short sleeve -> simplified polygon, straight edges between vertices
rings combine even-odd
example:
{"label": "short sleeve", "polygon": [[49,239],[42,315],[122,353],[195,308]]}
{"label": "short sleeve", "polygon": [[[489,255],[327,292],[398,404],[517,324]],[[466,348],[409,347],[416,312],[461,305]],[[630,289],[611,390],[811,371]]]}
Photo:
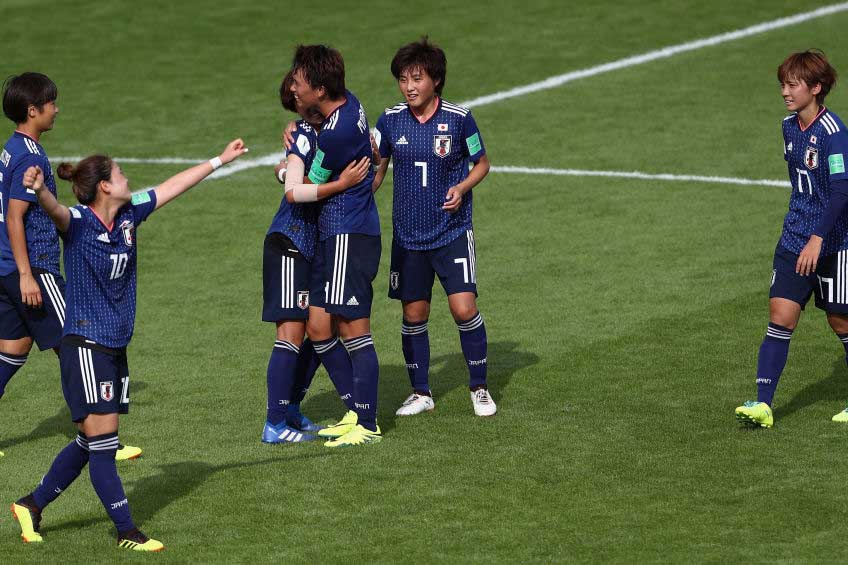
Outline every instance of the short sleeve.
{"label": "short sleeve", "polygon": [[335,130],[326,130],[321,132],[318,137],[318,147],[308,174],[308,177],[313,184],[320,184],[327,183],[332,176],[334,171],[341,171],[352,159],[345,160],[347,153],[342,139]]}
{"label": "short sleeve", "polygon": [[391,140],[388,130],[387,118],[385,112],[378,119],[375,127],[374,134],[375,140],[377,144],[381,158],[386,158],[390,157],[392,153]]}
{"label": "short sleeve", "polygon": [[789,145],[788,147],[789,142],[787,138],[786,128],[785,125],[782,125],[783,143],[783,156],[785,161],[789,161]]}
{"label": "short sleeve", "polygon": [[848,173],[846,173],[846,158],[848,158],[848,133],[843,129],[840,130],[828,137],[827,152],[827,163],[830,181],[844,180],[848,179]]}
{"label": "short sleeve", "polygon": [[469,111],[463,119],[463,141],[462,145],[463,151],[471,161],[476,162],[485,155],[485,149],[482,138],[476,123],[470,111]]}
{"label": "short sleeve", "polygon": [[67,230],[64,233],[60,232],[61,237],[65,240],[66,244],[73,242],[79,232],[84,221],[84,219],[81,206],[74,206],[69,208],[69,213],[70,219]]}
{"label": "short sleeve", "polygon": [[156,198],[155,189],[134,193],[132,196],[131,204],[136,224],[136,226],[140,224],[148,218],[156,208]]}
{"label": "short sleeve", "polygon": [[287,155],[293,154],[299,156],[304,163],[308,162],[308,157],[312,148],[312,142],[309,137],[302,130],[297,130],[295,133],[294,142],[289,150],[287,150]]}
{"label": "short sleeve", "polygon": [[13,169],[10,191],[10,198],[35,203],[37,202],[37,197],[34,191],[23,186],[23,178],[27,169],[32,166],[40,166],[44,172],[45,176],[47,175],[47,170],[42,156],[30,153],[27,153],[16,163]]}

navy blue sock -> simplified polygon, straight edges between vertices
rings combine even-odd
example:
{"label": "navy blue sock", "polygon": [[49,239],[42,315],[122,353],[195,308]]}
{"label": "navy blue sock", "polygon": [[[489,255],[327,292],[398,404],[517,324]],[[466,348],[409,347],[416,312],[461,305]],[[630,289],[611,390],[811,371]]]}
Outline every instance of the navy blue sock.
{"label": "navy blue sock", "polygon": [[415,323],[409,322],[403,319],[401,330],[402,349],[413,392],[425,395],[431,395],[428,378],[430,359],[430,352],[428,328],[427,320]]}
{"label": "navy blue sock", "polygon": [[297,361],[291,399],[290,407],[298,406],[303,400],[310,386],[316,372],[321,363],[321,360],[314,348],[311,340],[306,339],[301,346]]}
{"label": "navy blue sock", "polygon": [[470,379],[469,384],[471,390],[487,386],[487,337],[484,322],[479,311],[475,316],[465,322],[457,322],[460,336],[461,348],[468,366]]}
{"label": "navy blue sock", "polygon": [[0,353],[0,398],[3,396],[6,386],[13,376],[25,363],[27,359],[27,355],[17,355],[2,353]]}
{"label": "navy blue sock", "polygon": [[79,475],[89,460],[89,453],[88,442],[85,435],[79,432],[78,436],[65,447],[54,460],[48,472],[42,479],[39,485],[32,493],[36,505],[42,510],[72,484]]}
{"label": "navy blue sock", "polygon": [[848,363],[848,334],[837,334],[838,339],[839,338],[842,343],[845,350],[846,356],[846,363]]}
{"label": "navy blue sock", "polygon": [[353,371],[353,387],[354,409],[357,413],[358,419],[357,423],[372,431],[376,431],[377,427],[376,419],[378,382],[379,376],[379,365],[371,334],[367,334],[345,341],[345,347],[350,355]]}
{"label": "navy blue sock", "polygon": [[119,534],[135,529],[131,516],[128,502],[116,468],[115,455],[118,448],[118,434],[115,432],[92,437],[88,439],[89,447],[89,469],[91,482],[107,513],[114,523]]}
{"label": "navy blue sock", "polygon": [[787,361],[792,330],[770,322],[768,326],[766,335],[760,348],[758,362],[757,377],[756,381],[758,389],[758,401],[766,403],[771,406],[778,382]]}
{"label": "navy blue sock", "polygon": [[275,427],[285,421],[287,409],[290,402],[299,350],[297,346],[288,341],[276,340],[269,361],[267,372],[267,388],[268,394],[266,420]]}
{"label": "navy blue sock", "polygon": [[340,397],[349,410],[354,410],[353,391],[353,368],[350,356],[342,343],[335,336],[327,340],[314,341],[313,346],[326,370]]}

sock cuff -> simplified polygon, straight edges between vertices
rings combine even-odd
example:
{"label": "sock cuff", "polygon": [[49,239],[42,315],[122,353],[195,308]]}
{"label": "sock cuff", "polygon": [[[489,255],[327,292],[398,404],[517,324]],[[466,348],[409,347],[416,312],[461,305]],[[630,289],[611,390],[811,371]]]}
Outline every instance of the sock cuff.
{"label": "sock cuff", "polygon": [[91,453],[117,451],[119,443],[117,431],[112,433],[104,434],[88,438],[88,448]]}
{"label": "sock cuff", "polygon": [[468,320],[463,322],[460,321],[456,322],[458,327],[460,331],[471,331],[483,325],[483,320],[482,316],[479,311],[475,316]]}
{"label": "sock cuff", "polygon": [[344,341],[344,345],[349,353],[369,346],[373,347],[373,342],[371,334],[364,334],[364,335]]}
{"label": "sock cuff", "polygon": [[767,328],[766,337],[774,339],[787,341],[790,340],[793,332],[793,330],[770,322]]}
{"label": "sock cuff", "polygon": [[428,320],[424,320],[423,322],[409,322],[404,319],[401,326],[401,335],[416,335],[426,333],[428,330]]}
{"label": "sock cuff", "polygon": [[845,344],[848,344],[848,333],[842,334],[836,333],[837,337]]}
{"label": "sock cuff", "polygon": [[88,452],[90,448],[88,442],[87,437],[80,431],[75,439],[76,443],[79,447]]}
{"label": "sock cuff", "polygon": [[0,362],[19,367],[24,365],[29,355],[16,355],[4,353],[0,353]]}
{"label": "sock cuff", "polygon": [[324,354],[330,351],[338,342],[338,338],[335,336],[327,340],[315,341],[312,342],[313,349],[320,355]]}
{"label": "sock cuff", "polygon": [[282,340],[275,340],[274,349],[286,350],[291,351],[296,354],[299,354],[300,348],[294,344],[288,341]]}

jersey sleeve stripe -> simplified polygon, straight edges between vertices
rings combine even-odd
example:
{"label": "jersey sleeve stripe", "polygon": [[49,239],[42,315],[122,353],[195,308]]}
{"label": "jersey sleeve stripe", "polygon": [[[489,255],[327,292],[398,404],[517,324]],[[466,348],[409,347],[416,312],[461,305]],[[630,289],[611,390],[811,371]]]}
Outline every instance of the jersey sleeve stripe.
{"label": "jersey sleeve stripe", "polygon": [[840,131],[840,129],[838,125],[831,115],[826,113],[823,117],[832,127],[835,131],[831,133],[835,133],[839,131]]}
{"label": "jersey sleeve stripe", "polygon": [[463,117],[467,115],[467,112],[463,112],[456,110],[443,106],[442,109],[447,112],[449,112],[463,116]]}

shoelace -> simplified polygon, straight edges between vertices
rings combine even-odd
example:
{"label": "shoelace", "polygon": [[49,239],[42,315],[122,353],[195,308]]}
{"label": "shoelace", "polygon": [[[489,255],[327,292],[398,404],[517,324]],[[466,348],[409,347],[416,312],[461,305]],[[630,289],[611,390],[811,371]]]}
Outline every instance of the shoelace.
{"label": "shoelace", "polygon": [[491,402],[491,399],[486,389],[480,389],[475,392],[475,396],[477,401],[482,404],[487,404]]}

